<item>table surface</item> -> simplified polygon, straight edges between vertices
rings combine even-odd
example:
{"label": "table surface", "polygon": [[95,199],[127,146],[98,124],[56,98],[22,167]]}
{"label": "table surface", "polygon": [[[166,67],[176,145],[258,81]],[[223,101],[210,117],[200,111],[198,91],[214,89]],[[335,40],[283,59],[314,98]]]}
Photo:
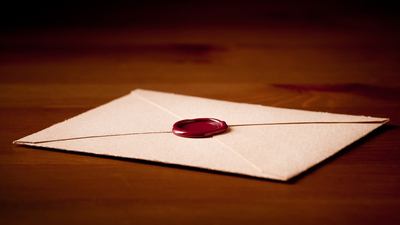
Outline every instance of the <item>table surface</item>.
{"label": "table surface", "polygon": [[[79,8],[77,3],[59,14],[49,12],[36,17],[25,7],[21,12],[11,6],[11,13],[32,16],[30,20],[20,19],[10,24],[2,22],[0,41],[0,195],[0,219],[3,224],[206,224],[294,224],[397,224],[400,219],[400,129],[400,69],[399,20],[389,6],[385,8],[346,8],[332,2],[312,6],[268,4],[256,0],[244,5],[239,2],[193,3],[153,1],[154,5],[143,3],[135,7],[131,4],[91,7],[87,4]],[[13,141],[96,107],[128,93],[135,88],[147,89],[223,100],[297,109],[390,118],[390,122],[316,166],[287,182],[280,182],[175,166],[170,166],[138,160],[128,160],[12,145]],[[80,10],[85,7],[92,9],[88,12]]]}

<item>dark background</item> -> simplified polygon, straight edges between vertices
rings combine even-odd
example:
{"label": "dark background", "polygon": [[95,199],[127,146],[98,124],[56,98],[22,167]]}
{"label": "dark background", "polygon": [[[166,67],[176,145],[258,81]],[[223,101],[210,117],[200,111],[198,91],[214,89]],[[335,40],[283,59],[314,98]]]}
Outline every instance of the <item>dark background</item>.
{"label": "dark background", "polygon": [[280,26],[291,25],[325,26],[334,28],[339,26],[356,28],[353,23],[363,26],[374,24],[380,28],[397,30],[399,7],[392,1],[297,1],[292,0],[276,1],[226,1],[222,0],[214,1],[185,1],[181,0],[163,1],[124,1],[119,0],[115,1],[34,1],[30,2],[8,1],[1,6],[1,27],[6,29],[25,28],[48,28],[73,27],[77,26],[84,27],[110,27],[133,26],[153,26],[157,27],[168,26],[181,26],[220,25],[243,26],[278,25]]}

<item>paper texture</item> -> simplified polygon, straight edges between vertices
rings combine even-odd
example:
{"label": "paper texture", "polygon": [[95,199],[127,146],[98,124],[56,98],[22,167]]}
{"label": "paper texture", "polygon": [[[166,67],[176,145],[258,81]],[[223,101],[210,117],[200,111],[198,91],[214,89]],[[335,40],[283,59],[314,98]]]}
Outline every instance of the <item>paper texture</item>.
{"label": "paper texture", "polygon": [[[257,177],[286,181],[329,157],[388,121],[388,119],[362,116],[355,116],[297,110],[223,101],[166,93],[137,89],[127,95],[70,119],[18,140],[14,141],[15,144],[51,148],[63,150],[147,160],[208,169]],[[206,117],[219,119],[225,121],[229,127],[228,132],[209,138],[186,138],[175,136],[172,132],[172,125],[180,119],[206,118]]]}

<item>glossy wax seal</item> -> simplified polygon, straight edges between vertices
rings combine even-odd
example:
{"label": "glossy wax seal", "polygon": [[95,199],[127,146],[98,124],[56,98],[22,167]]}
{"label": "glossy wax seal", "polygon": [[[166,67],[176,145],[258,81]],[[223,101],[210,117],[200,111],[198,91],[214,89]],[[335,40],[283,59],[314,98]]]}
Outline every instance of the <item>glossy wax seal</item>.
{"label": "glossy wax seal", "polygon": [[213,135],[225,132],[228,128],[227,124],[223,121],[217,119],[211,118],[198,118],[196,119],[189,119],[181,120],[175,123],[172,130],[175,135],[183,137],[199,138],[204,137],[209,137]]}

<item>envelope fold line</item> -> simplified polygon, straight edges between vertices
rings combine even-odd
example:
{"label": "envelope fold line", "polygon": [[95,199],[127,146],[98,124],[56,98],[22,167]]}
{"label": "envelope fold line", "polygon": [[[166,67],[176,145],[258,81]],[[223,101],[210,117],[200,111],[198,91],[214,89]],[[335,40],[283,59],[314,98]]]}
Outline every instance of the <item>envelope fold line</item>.
{"label": "envelope fold line", "polygon": [[268,123],[250,124],[237,124],[227,125],[231,127],[238,126],[252,126],[271,125],[288,125],[307,124],[343,124],[362,123],[385,123],[389,121],[388,119],[384,119],[386,120],[376,121],[358,121],[346,122],[348,121],[342,122],[290,122],[286,123],[282,122],[274,123]]}
{"label": "envelope fold line", "polygon": [[214,140],[216,140],[220,143],[222,144],[233,152],[237,155],[239,156],[245,161],[251,165],[255,168],[260,172],[264,172],[253,163],[248,160],[236,151],[227,145],[222,141],[217,138],[214,138]]}
{"label": "envelope fold line", "polygon": [[132,91],[131,94],[131,95],[135,95],[134,96],[143,100],[161,109],[166,112],[170,113],[170,114],[179,118],[180,119],[182,119],[182,117],[163,107],[153,102],[138,94]]}
{"label": "envelope fold line", "polygon": [[168,133],[172,133],[172,131],[161,131],[159,132],[145,132],[135,133],[117,134],[101,135],[91,136],[79,137],[60,139],[53,140],[39,141],[35,142],[23,141],[14,141],[13,144],[36,144],[53,142],[64,141],[77,140],[82,139],[99,138],[106,137],[125,136],[132,135],[149,134]]}
{"label": "envelope fold line", "polygon": [[[13,144],[28,144],[26,143],[35,144],[52,142],[63,141],[76,140],[80,139],[95,138],[107,137],[118,136],[137,135],[142,134],[147,134],[168,133],[172,133],[172,131],[157,131],[153,132],[147,132],[129,133],[117,134],[97,135],[87,136],[70,138],[58,139],[31,142],[29,141],[18,141],[20,140],[13,141]],[[349,122],[301,122],[279,123],[271,123],[249,124],[238,124],[228,125],[229,127],[244,126],[255,126],[276,125],[286,125],[307,124],[337,124],[341,123],[345,124],[360,123],[385,123],[390,120],[384,120],[382,121],[371,121]]]}
{"label": "envelope fold line", "polygon": [[[266,175],[270,177],[273,177],[278,178],[283,180],[287,178],[276,174],[274,174],[264,171],[249,160],[244,157],[244,156],[240,154],[229,146],[222,141],[217,138],[213,138],[222,144],[233,152],[241,158],[246,162],[256,169],[261,173]],[[252,176],[258,176],[256,175],[252,174],[254,175]]]}

